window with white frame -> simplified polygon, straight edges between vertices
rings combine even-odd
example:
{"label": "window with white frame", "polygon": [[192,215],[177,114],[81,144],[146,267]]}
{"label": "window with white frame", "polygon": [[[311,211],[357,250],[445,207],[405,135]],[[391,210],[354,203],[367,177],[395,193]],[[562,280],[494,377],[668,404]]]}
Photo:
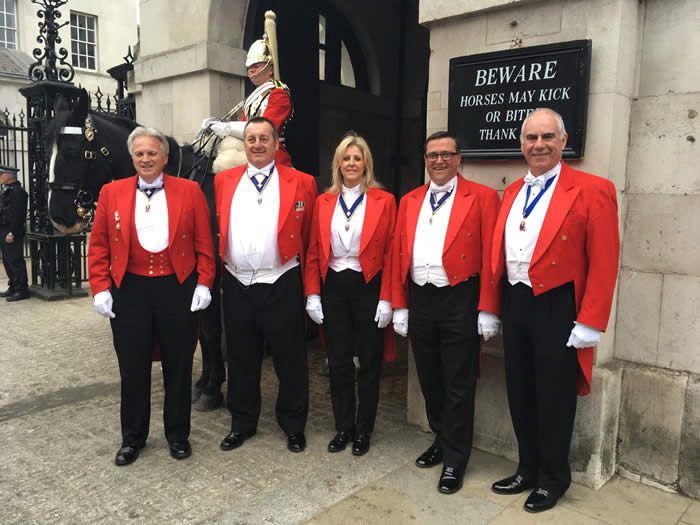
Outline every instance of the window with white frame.
{"label": "window with white frame", "polygon": [[15,49],[17,48],[16,40],[16,19],[15,0],[0,0],[0,48]]}
{"label": "window with white frame", "polygon": [[87,14],[71,12],[70,18],[71,34],[71,49],[72,65],[82,69],[93,70],[97,70],[97,17]]}

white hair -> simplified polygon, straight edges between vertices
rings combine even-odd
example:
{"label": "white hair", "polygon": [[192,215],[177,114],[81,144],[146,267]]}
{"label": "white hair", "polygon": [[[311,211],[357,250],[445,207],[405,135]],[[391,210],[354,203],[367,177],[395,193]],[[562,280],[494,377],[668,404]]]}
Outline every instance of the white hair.
{"label": "white hair", "polygon": [[130,155],[133,155],[133,143],[136,138],[142,136],[150,136],[156,138],[161,144],[162,153],[164,157],[167,157],[169,153],[169,145],[166,137],[162,132],[155,128],[149,127],[139,126],[132,130],[127,139],[127,147]]}
{"label": "white hair", "polygon": [[524,132],[525,126],[529,119],[535,114],[539,112],[546,112],[554,116],[557,121],[558,128],[561,140],[563,140],[566,134],[567,134],[564,122],[562,116],[557,112],[549,108],[537,108],[529,114],[523,122],[521,127],[520,138],[520,143],[524,142],[525,135]]}

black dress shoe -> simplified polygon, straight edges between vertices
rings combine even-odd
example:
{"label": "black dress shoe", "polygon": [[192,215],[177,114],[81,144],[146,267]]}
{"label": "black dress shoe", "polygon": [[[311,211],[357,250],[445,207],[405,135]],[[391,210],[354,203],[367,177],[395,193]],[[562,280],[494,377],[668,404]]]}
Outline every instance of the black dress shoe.
{"label": "black dress shoe", "polygon": [[451,494],[461,490],[463,483],[463,474],[459,473],[455,467],[448,466],[444,466],[438,484],[438,491],[445,494]]}
{"label": "black dress shoe", "polygon": [[292,452],[298,453],[304,451],[306,446],[306,442],[305,437],[303,432],[299,433],[292,433],[288,434],[288,439],[287,448]]}
{"label": "black dress shoe", "polygon": [[8,289],[2,292],[0,292],[0,297],[7,297],[11,295],[12,293],[12,291],[9,287]]}
{"label": "black dress shoe", "polygon": [[417,458],[415,462],[416,466],[423,468],[429,468],[437,465],[442,462],[442,451],[440,446],[433,445]]}
{"label": "black dress shoe", "polygon": [[529,495],[524,505],[525,510],[531,513],[538,513],[553,508],[558,500],[558,496],[550,491],[542,488],[537,488]]}
{"label": "black dress shoe", "polygon": [[347,432],[338,432],[335,436],[330,442],[328,446],[328,452],[334,453],[339,452],[345,449],[348,443],[353,440],[353,433]]}
{"label": "black dress shoe", "polygon": [[115,464],[118,466],[124,466],[132,463],[138,458],[139,454],[139,449],[143,447],[129,446],[122,446],[118,451],[115,458]]}
{"label": "black dress shoe", "polygon": [[354,441],[352,447],[352,454],[355,456],[360,456],[365,455],[368,451],[370,447],[370,434],[360,434]]}
{"label": "black dress shoe", "polygon": [[173,443],[169,445],[170,455],[175,459],[181,460],[191,456],[192,450],[188,440],[182,441],[184,442]]}
{"label": "black dress shoe", "polygon": [[30,293],[27,289],[22,291],[16,291],[11,293],[6,299],[7,302],[12,302],[24,300],[31,298]]}
{"label": "black dress shoe", "polygon": [[527,490],[534,488],[534,483],[519,474],[514,475],[498,481],[492,484],[492,491],[496,493],[510,495],[519,494]]}
{"label": "black dress shoe", "polygon": [[250,432],[252,433],[245,434],[238,432],[232,432],[227,435],[222,441],[220,445],[221,449],[226,451],[235,449],[241,446],[245,441],[247,439],[255,435],[256,431]]}

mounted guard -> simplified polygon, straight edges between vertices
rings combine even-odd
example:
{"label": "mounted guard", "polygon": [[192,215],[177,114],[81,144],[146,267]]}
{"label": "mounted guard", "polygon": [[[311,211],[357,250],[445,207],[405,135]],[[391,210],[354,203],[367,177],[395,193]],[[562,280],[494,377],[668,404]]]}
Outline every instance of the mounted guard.
{"label": "mounted guard", "polygon": [[279,135],[280,146],[274,158],[278,165],[292,166],[292,160],[284,145],[286,127],[293,115],[293,107],[289,87],[280,81],[276,33],[276,14],[268,10],[265,14],[265,32],[262,38],[254,42],[249,49],[245,63],[249,78],[256,88],[249,96],[238,104],[221,119],[210,117],[204,120],[197,141],[206,141],[212,134],[221,139],[214,147],[215,158],[212,168],[215,173],[247,163],[242,141],[245,122],[255,117],[262,116],[273,122]]}

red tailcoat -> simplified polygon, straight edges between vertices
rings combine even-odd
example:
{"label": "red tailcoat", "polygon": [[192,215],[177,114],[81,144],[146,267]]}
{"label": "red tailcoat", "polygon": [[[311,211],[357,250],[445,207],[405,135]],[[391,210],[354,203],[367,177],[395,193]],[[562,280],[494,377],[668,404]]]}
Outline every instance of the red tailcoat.
{"label": "red tailcoat", "polygon": [[[278,174],[280,201],[278,220],[278,246],[280,254],[280,264],[284,264],[298,255],[302,265],[302,272],[304,267],[306,248],[308,244],[314,203],[317,193],[316,180],[310,175],[282,165],[276,165]],[[237,187],[245,173],[247,165],[243,165],[218,173],[215,178],[215,187],[216,213],[219,226],[219,250],[222,262],[224,259],[232,200]]]}
{"label": "red tailcoat", "polygon": [[[444,242],[442,261],[451,286],[459,284],[475,273],[480,274],[480,296],[478,309],[497,313],[499,305],[497,282],[491,276],[489,257],[491,252],[491,243],[500,201],[496,191],[486,186],[459,177],[453,196],[454,200]],[[408,308],[408,282],[418,217],[430,185],[426,184],[405,195],[400,202],[394,239],[392,283],[392,307],[397,308]]]}
{"label": "red tailcoat", "polygon": [[[167,202],[169,231],[168,252],[178,280],[181,284],[197,265],[198,283],[212,288],[216,269],[208,209],[205,198],[196,182],[164,175],[164,186]],[[134,213],[138,176],[107,183],[101,190],[89,243],[88,258],[88,273],[92,294],[111,289],[112,279],[118,288],[121,284],[128,264],[130,240]]]}
{"label": "red tailcoat", "polygon": [[[534,251],[528,273],[534,294],[538,295],[569,282],[574,282],[577,317],[578,322],[604,331],[608,322],[618,270],[619,248],[618,214],[615,188],[611,182],[600,177],[572,169],[562,161],[561,172],[544,219]],[[513,203],[525,180],[521,179],[506,188],[495,229],[492,250],[491,267],[497,282],[502,283],[506,280],[504,238],[505,224]],[[578,382],[578,395],[587,395],[590,391],[594,352],[593,348],[577,349],[581,372]],[[494,312],[500,314],[500,303]]]}

